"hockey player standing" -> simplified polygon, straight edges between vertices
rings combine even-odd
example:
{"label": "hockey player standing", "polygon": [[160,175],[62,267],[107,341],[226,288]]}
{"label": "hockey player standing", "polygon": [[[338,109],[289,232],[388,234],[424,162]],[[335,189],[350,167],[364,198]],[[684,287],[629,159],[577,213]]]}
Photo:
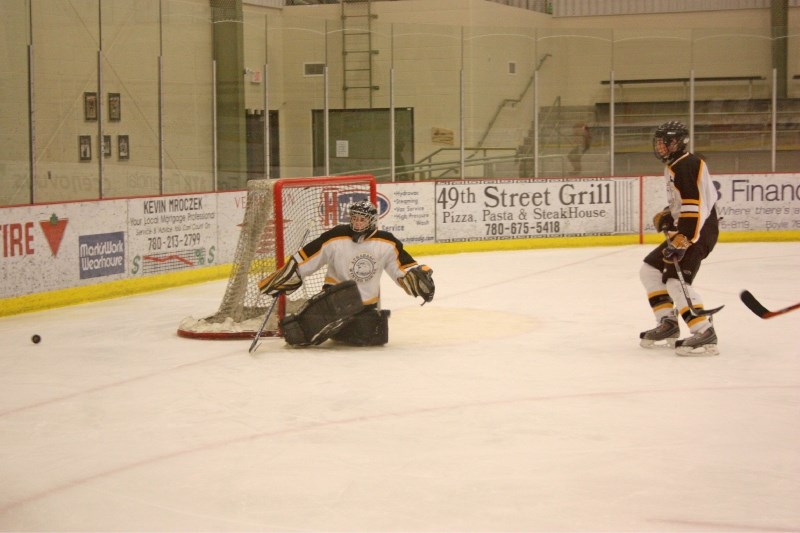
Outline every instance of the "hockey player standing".
{"label": "hockey player standing", "polygon": [[[410,295],[422,297],[426,303],[433,299],[435,290],[431,269],[425,265],[419,265],[392,233],[377,229],[377,207],[369,201],[359,201],[349,206],[350,223],[337,225],[304,246],[288,260],[284,266],[259,283],[261,292],[275,297],[282,293],[289,294],[301,286],[303,278],[327,266],[323,292],[312,298],[301,311],[284,319],[284,333],[287,343],[300,346],[320,343],[328,338],[354,345],[381,345],[388,341],[388,311],[378,309],[380,301],[380,280],[383,270]],[[355,296],[359,309],[355,315],[349,316],[341,312],[354,308],[342,294],[347,290],[356,291],[354,284],[357,289]]]}
{"label": "hockey player standing", "polygon": [[[640,272],[640,277],[656,319],[657,326],[640,334],[642,347],[675,347],[677,355],[718,355],[717,337],[709,316],[693,316],[689,306],[702,310],[702,300],[692,285],[702,262],[714,248],[719,234],[718,219],[715,205],[718,195],[704,161],[686,150],[689,132],[681,122],[672,121],[663,124],[656,129],[653,139],[653,148],[655,156],[666,164],[665,175],[669,206],[654,216],[653,222],[656,230],[667,233],[668,238],[645,257]],[[692,303],[687,301],[676,272],[674,259],[679,263]],[[677,314],[685,321],[692,335],[682,340],[677,340],[681,334]]]}

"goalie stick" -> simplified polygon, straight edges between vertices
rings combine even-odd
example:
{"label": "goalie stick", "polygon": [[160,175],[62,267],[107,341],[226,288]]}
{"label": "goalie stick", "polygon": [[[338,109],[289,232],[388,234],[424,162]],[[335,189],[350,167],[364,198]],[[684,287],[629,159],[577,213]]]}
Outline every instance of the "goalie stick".
{"label": "goalie stick", "polygon": [[267,311],[263,321],[257,332],[256,332],[252,342],[249,348],[249,353],[252,354],[257,348],[260,344],[260,340],[263,332],[279,298],[280,297],[276,295],[273,299],[271,304]]}
{"label": "goalie stick", "polygon": [[740,298],[745,305],[754,313],[762,319],[768,319],[800,308],[800,303],[794,304],[782,309],[770,311],[765,307],[747,290],[743,290],[740,294]]}
{"label": "goalie stick", "polygon": [[[252,354],[260,344],[260,340],[263,332],[279,298],[280,298],[280,295],[276,295],[267,311],[260,327],[255,334],[252,342],[249,348],[249,353]],[[301,239],[299,248],[302,248],[310,232],[310,228],[307,227]]]}
{"label": "goalie stick", "polygon": [[[672,261],[675,267],[679,282],[688,306],[690,314],[695,317],[705,316],[709,316],[714,314],[721,310],[724,306],[724,305],[711,309],[696,309],[693,304],[687,289],[685,280],[679,262],[675,257]],[[665,229],[664,234],[668,243],[670,242],[669,235]]]}

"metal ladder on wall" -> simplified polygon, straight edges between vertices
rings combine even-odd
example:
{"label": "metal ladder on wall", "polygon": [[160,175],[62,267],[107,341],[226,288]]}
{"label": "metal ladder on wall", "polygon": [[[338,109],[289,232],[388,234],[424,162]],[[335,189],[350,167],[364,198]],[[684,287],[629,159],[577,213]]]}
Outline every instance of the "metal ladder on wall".
{"label": "metal ladder on wall", "polygon": [[359,107],[373,108],[373,93],[380,88],[373,83],[373,56],[379,52],[372,47],[372,22],[377,16],[372,14],[371,7],[371,0],[341,0],[343,85],[344,107],[346,109],[355,104]]}

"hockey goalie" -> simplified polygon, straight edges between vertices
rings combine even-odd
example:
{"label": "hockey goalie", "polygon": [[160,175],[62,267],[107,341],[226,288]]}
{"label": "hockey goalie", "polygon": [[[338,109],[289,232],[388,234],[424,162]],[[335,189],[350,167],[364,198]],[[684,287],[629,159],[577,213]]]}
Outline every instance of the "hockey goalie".
{"label": "hockey goalie", "polygon": [[327,266],[323,289],[304,304],[296,313],[288,315],[280,322],[287,344],[294,346],[318,345],[328,339],[356,346],[374,346],[387,344],[389,311],[380,309],[380,278],[383,271],[410,295],[423,298],[424,303],[432,301],[436,289],[429,266],[418,264],[393,234],[377,228],[378,215],[376,206],[369,201],[359,201],[350,205],[348,211],[350,223],[335,226],[304,246],[289,259],[285,265],[259,282],[259,291],[274,297],[283,294],[290,294],[302,285],[304,278]]}

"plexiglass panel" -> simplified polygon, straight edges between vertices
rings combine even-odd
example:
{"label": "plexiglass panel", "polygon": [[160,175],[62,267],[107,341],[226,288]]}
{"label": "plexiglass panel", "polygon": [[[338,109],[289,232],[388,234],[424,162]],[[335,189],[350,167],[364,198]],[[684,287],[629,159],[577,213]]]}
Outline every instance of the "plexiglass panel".
{"label": "plexiglass panel", "polygon": [[690,28],[666,23],[670,14],[620,18],[612,30],[606,17],[586,18],[571,28],[569,19],[488,3],[464,12],[443,7],[413,16],[403,12],[401,2],[350,2],[279,8],[219,0],[87,0],[78,10],[70,0],[5,0],[0,21],[5,37],[0,44],[5,67],[0,74],[0,205],[235,189],[244,188],[248,179],[370,172],[380,181],[489,178],[630,175],[661,173],[661,164],[652,156],[653,129],[667,120],[683,120],[692,132],[692,148],[706,158],[713,172],[792,171],[800,167],[800,42],[792,26],[787,37],[772,37],[768,10],[734,10],[717,19],[721,27]]}

